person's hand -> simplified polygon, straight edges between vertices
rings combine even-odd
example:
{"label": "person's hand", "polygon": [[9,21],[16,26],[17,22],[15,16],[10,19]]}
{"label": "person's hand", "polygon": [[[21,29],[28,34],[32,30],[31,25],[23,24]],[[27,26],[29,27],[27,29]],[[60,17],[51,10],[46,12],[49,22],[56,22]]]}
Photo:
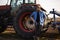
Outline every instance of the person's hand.
{"label": "person's hand", "polygon": [[31,16],[31,20],[35,23],[35,21]]}

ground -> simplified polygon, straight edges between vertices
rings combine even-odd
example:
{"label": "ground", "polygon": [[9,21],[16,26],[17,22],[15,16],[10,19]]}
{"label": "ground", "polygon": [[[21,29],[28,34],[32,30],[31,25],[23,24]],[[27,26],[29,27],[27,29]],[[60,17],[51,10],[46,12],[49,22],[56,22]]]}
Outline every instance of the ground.
{"label": "ground", "polygon": [[[0,34],[0,40],[29,40],[29,39],[24,39],[18,36],[14,30],[12,25],[12,29],[11,27],[10,29],[11,26],[9,26],[6,30],[6,31]],[[47,32],[47,33],[44,34],[44,32],[40,38],[39,36],[40,39],[38,40],[60,40],[60,34],[58,34],[57,29],[53,30],[52,30],[51,26],[50,28]],[[30,40],[33,40],[31,38]],[[54,33],[54,31],[55,31],[55,32]],[[49,32],[50,32],[50,33],[49,34]],[[57,33],[56,34],[56,32],[57,32]]]}

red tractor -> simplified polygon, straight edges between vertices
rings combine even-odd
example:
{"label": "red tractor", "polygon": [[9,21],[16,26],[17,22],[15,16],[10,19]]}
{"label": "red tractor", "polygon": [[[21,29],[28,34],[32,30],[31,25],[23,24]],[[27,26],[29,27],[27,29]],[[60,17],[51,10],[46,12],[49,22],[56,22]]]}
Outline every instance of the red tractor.
{"label": "red tractor", "polygon": [[[30,21],[29,17],[32,12],[35,11],[36,7],[36,5],[39,5],[37,4],[36,4],[36,0],[10,0],[10,5],[9,6],[7,1],[6,5],[4,5],[0,6],[0,33],[4,31],[7,27],[7,25],[13,25],[14,30],[15,28],[16,33],[23,37],[27,38],[32,37],[34,36],[35,28],[34,30],[35,25],[33,24],[27,23]],[[30,27],[33,27],[31,30]],[[29,25],[31,26],[28,26]],[[9,1],[9,0],[8,0],[8,1]]]}

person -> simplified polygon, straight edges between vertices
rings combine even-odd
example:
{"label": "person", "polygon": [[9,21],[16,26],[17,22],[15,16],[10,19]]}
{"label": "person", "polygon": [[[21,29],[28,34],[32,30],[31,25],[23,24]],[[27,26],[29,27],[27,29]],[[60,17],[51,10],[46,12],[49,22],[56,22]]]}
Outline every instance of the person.
{"label": "person", "polygon": [[45,31],[47,28],[42,27],[44,26],[44,23],[46,16],[44,12],[45,12],[47,11],[40,6],[42,5],[37,5],[36,7],[36,11],[33,11],[31,15],[30,16],[31,20],[34,22],[36,26],[36,30],[40,31],[38,30],[42,31]]}

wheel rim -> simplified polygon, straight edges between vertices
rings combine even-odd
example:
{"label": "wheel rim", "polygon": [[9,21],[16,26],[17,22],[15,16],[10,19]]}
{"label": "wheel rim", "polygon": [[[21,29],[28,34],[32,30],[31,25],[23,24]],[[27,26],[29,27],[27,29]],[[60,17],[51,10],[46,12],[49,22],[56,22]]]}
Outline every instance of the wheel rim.
{"label": "wheel rim", "polygon": [[29,24],[30,19],[32,21],[29,17],[31,13],[32,12],[24,12],[23,14],[25,15],[21,15],[19,18],[19,22],[18,20],[19,24],[19,26],[23,31],[28,32],[33,32],[35,30],[35,26],[33,22],[33,24]]}

